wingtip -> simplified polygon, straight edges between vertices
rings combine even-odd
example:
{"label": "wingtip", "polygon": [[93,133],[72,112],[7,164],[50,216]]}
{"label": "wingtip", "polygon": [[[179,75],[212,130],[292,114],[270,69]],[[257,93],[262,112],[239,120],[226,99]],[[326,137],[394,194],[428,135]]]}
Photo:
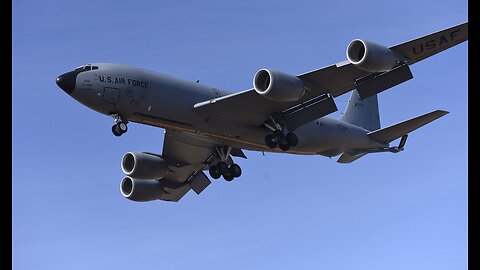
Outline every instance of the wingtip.
{"label": "wingtip", "polygon": [[449,113],[448,111],[441,110],[437,110],[435,111],[443,116]]}

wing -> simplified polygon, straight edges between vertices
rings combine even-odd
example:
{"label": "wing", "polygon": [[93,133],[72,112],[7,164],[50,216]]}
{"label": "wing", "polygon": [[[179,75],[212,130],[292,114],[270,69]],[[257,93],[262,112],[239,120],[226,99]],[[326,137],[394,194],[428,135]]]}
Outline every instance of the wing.
{"label": "wing", "polygon": [[[214,139],[199,135],[166,129],[163,147],[162,158],[168,162],[169,166],[169,173],[160,181],[163,183],[165,193],[162,195],[161,200],[178,202],[191,188],[199,195],[211,182],[207,176],[202,172],[209,168],[209,163],[215,159],[214,154],[217,146],[223,144]],[[233,148],[230,152],[231,156],[247,158],[241,149]],[[228,157],[227,164],[232,162],[231,157]]]}
{"label": "wing", "polygon": [[416,39],[400,44],[390,47],[390,49],[404,56],[410,65],[443,51],[467,40],[468,40],[468,22],[465,23]]}
{"label": "wing", "polygon": [[216,143],[206,138],[187,133],[179,132],[166,129],[163,147],[162,157],[169,162],[169,169],[170,171],[162,181],[165,185],[164,190],[166,191],[161,199],[168,201],[179,201],[192,187],[198,194],[211,182],[202,170],[206,169],[204,163],[213,153],[215,149]]}
{"label": "wing", "polygon": [[[194,105],[194,110],[199,113],[210,116],[214,115],[215,117],[245,125],[258,126],[262,124],[271,116],[277,113],[292,109],[296,106],[309,105],[309,103],[317,104],[317,96],[326,95],[319,100],[323,101],[328,110],[316,107],[321,110],[310,120],[305,122],[306,123],[337,110],[329,96],[330,93],[334,95],[339,92],[344,92],[353,89],[353,84],[355,79],[368,75],[370,73],[360,70],[347,62],[343,62],[308,73],[297,76],[308,81],[317,88],[308,89],[300,101],[290,102],[276,102],[265,98],[257,93],[253,88],[248,90],[217,98],[198,103]],[[351,84],[345,82],[351,80]]]}
{"label": "wing", "polygon": [[[409,65],[413,64],[465,41],[468,39],[468,22],[409,41],[390,47],[388,48],[404,57],[407,61]],[[355,81],[372,73],[360,70],[354,65],[346,61],[331,66],[299,75],[300,78],[305,79],[314,85],[318,86],[323,91],[328,91],[335,97],[343,94],[355,88]]]}
{"label": "wing", "polygon": [[[262,124],[272,115],[290,110],[294,110],[295,106],[300,107],[306,107],[310,104],[317,105],[315,99],[322,95],[329,95],[336,97],[354,89],[356,81],[373,73],[362,70],[346,60],[320,69],[301,74],[297,76],[312,86],[298,102],[275,102],[261,96],[252,89],[195,104],[194,111],[207,116],[213,116],[240,124],[258,126]],[[409,65],[417,62],[460,43],[468,39],[468,22],[423,37],[390,47],[390,49],[403,56]],[[301,125],[335,111],[336,108],[332,100],[325,99],[321,106],[311,106],[311,111],[300,117],[296,117],[293,127]]]}

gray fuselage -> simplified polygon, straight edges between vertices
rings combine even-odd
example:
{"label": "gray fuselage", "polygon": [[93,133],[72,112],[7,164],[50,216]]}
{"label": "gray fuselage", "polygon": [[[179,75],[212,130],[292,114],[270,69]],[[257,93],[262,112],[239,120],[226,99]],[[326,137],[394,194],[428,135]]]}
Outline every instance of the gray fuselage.
{"label": "gray fuselage", "polygon": [[[194,104],[230,94],[226,91],[197,83],[171,77],[163,74],[119,64],[91,63],[91,70],[73,71],[76,76],[71,75],[75,80],[74,87],[68,91],[63,89],[75,99],[89,108],[106,115],[118,115],[128,121],[207,136],[217,141],[221,145],[227,145],[242,149],[270,152],[280,152],[280,150],[268,148],[264,142],[265,135],[272,132],[263,126],[250,126],[231,123],[213,115],[201,115],[193,110]],[[294,131],[299,140],[299,144],[286,152],[294,154],[319,154],[331,157],[350,150],[375,148],[384,146],[372,140],[366,135],[369,131],[341,120],[328,117],[323,117],[299,127]]]}

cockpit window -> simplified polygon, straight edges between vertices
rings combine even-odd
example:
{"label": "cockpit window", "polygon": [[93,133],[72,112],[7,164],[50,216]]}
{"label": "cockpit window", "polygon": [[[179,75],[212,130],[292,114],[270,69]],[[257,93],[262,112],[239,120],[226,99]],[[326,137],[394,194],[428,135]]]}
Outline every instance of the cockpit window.
{"label": "cockpit window", "polygon": [[96,70],[99,69],[98,66],[92,66],[91,64],[88,64],[75,68],[75,71],[83,72],[84,71]]}

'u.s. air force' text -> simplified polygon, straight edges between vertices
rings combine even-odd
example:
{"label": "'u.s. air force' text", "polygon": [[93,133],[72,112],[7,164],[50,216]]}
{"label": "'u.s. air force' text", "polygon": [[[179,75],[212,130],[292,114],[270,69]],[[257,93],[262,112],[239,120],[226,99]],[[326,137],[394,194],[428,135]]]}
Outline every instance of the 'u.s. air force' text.
{"label": "'u.s. air force' text", "polygon": [[99,78],[100,82],[103,82],[115,84],[125,84],[138,87],[145,88],[145,89],[148,88],[148,82],[132,79],[120,77],[116,77],[106,76],[100,75]]}

